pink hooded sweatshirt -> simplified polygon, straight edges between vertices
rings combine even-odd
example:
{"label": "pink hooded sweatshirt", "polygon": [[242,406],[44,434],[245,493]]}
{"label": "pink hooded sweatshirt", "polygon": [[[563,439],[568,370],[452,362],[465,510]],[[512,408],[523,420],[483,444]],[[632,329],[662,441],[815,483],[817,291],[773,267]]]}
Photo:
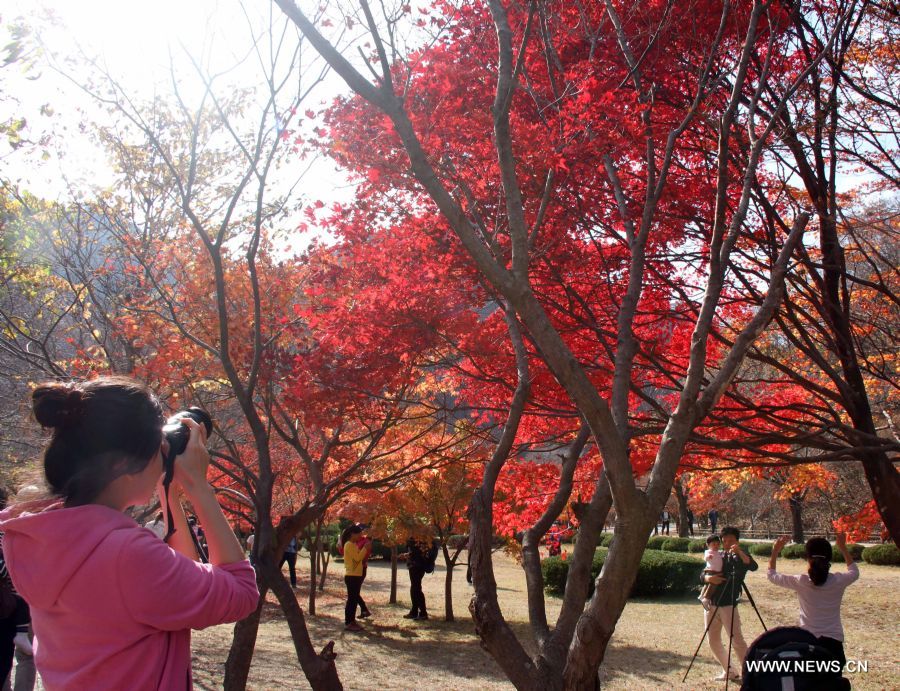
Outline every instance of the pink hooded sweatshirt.
{"label": "pink hooded sweatshirt", "polygon": [[197,563],[172,550],[154,534],[116,510],[96,504],[64,509],[61,503],[35,502],[0,513],[4,555],[14,586],[30,605],[36,641],[35,662],[46,689],[152,689],[179,690],[192,688],[190,630],[240,620],[257,608],[258,594],[254,571],[247,561],[220,566]]}

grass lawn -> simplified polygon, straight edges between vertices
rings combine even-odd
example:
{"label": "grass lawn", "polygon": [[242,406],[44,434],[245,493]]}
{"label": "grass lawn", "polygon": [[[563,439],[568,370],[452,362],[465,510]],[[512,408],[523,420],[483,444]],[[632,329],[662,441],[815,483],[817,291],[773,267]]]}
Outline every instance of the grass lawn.
{"label": "grass lawn", "polygon": [[[362,622],[366,632],[348,633],[343,630],[343,564],[333,562],[326,589],[317,602],[319,615],[306,620],[317,649],[334,639],[339,673],[346,690],[407,689],[471,690],[512,688],[493,659],[479,647],[467,609],[471,588],[465,583],[465,568],[454,571],[454,623],[444,623],[443,588],[445,572],[441,567],[425,578],[424,588],[432,619],[422,623],[401,618],[409,608],[408,579],[402,565],[399,574],[399,605],[388,605],[390,564],[372,562],[362,594],[376,616]],[[721,689],[725,683],[712,681],[719,670],[705,642],[685,684],[680,682],[703,632],[702,608],[695,598],[660,600],[631,600],[625,609],[602,666],[603,687],[609,689]],[[868,672],[850,676],[854,689],[900,689],[900,647],[898,641],[900,614],[900,568],[860,564],[861,578],[846,591],[842,611],[847,659],[868,661]],[[274,599],[264,613],[249,682],[251,689],[301,689],[310,688],[296,660],[289,633]],[[193,640],[195,686],[199,689],[221,688],[225,660],[231,638],[231,625],[195,632]],[[496,555],[496,571],[500,600],[505,616],[523,640],[530,640],[523,573],[515,562],[503,555]],[[793,592],[771,586],[764,577],[767,560],[758,559],[761,570],[748,575],[747,584],[768,627],[795,624],[799,609]],[[762,626],[748,603],[739,605],[747,643],[762,632]],[[781,560],[778,568],[787,573],[800,573],[806,566],[802,560]],[[554,617],[561,601],[547,597],[548,613]],[[303,585],[296,591],[305,609],[307,595]],[[307,573],[298,574],[302,584]]]}

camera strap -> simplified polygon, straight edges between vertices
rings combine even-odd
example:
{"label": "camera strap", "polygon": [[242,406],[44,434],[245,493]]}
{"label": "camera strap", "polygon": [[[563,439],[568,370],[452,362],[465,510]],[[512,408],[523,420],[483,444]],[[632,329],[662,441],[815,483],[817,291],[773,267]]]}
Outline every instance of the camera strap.
{"label": "camera strap", "polygon": [[175,454],[173,454],[171,449],[167,449],[167,453],[164,457],[164,466],[165,472],[163,480],[163,484],[166,504],[166,516],[168,528],[164,539],[165,543],[176,531],[174,524],[173,516],[169,499],[169,490],[174,474],[174,468]]}

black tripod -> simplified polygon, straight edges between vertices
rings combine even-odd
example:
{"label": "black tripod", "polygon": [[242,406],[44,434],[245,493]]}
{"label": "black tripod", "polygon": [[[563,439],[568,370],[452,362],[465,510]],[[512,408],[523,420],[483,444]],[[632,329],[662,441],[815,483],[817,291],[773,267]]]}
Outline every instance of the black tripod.
{"label": "black tripod", "polygon": [[[681,682],[685,683],[687,677],[707,635],[710,627],[718,614],[719,605],[717,604],[706,626],[703,634]],[[729,685],[731,676],[730,669],[734,622],[734,608],[733,606],[729,629],[729,642],[726,669],[726,691]],[[742,588],[759,619],[764,631],[768,630],[754,601],[745,583],[742,583]],[[731,594],[730,602],[735,602],[734,592],[736,583],[735,572],[735,567],[733,564],[730,573],[727,577],[728,581],[726,585],[730,585]]]}

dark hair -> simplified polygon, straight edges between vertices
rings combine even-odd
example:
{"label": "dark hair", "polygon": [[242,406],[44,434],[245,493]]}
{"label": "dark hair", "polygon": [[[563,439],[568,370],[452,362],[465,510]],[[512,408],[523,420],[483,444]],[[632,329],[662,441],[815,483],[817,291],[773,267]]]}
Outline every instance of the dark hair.
{"label": "dark hair", "polygon": [[740,530],[733,526],[727,526],[720,531],[720,535],[723,537],[727,535],[731,535],[735,537],[735,539],[739,539],[740,535]]}
{"label": "dark hair", "polygon": [[809,577],[813,584],[817,586],[821,586],[826,582],[830,568],[832,556],[832,548],[830,543],[824,538],[819,537],[810,539],[806,542],[805,549],[806,557],[809,563],[808,572]]}
{"label": "dark hair", "polygon": [[706,539],[706,544],[708,545],[715,541],[720,541],[721,543],[721,539],[719,535],[715,534],[710,534]]}
{"label": "dark hair", "polygon": [[107,485],[117,477],[142,471],[159,451],[162,440],[163,415],[160,405],[154,394],[144,384],[128,378],[110,376],[79,383],[52,382],[39,385],[32,393],[32,405],[35,418],[42,426],[54,430],[44,456],[44,469],[48,485],[53,493],[63,497],[68,507],[91,503]]}
{"label": "dark hair", "polygon": [[341,534],[340,541],[342,545],[346,544],[349,540],[352,535],[362,533],[362,529],[359,524],[354,524],[344,529]]}

